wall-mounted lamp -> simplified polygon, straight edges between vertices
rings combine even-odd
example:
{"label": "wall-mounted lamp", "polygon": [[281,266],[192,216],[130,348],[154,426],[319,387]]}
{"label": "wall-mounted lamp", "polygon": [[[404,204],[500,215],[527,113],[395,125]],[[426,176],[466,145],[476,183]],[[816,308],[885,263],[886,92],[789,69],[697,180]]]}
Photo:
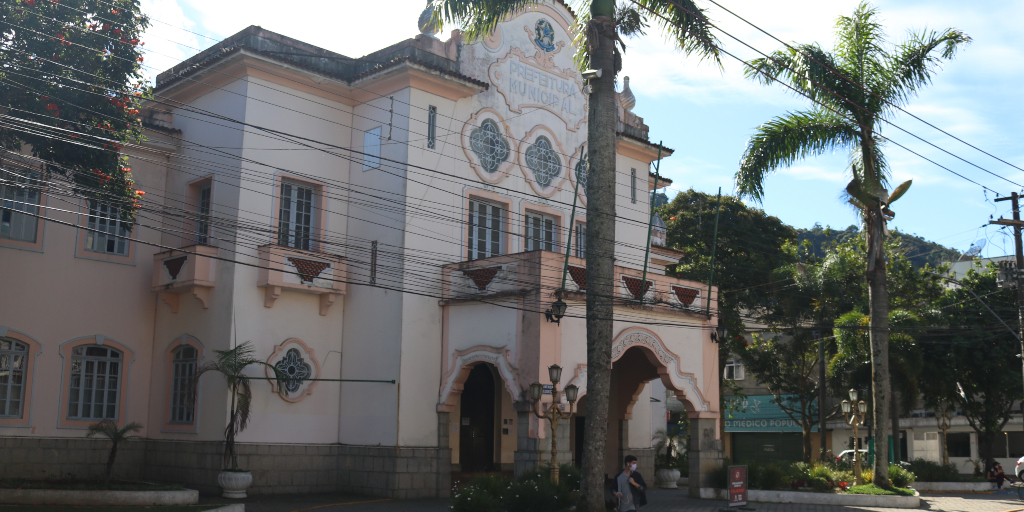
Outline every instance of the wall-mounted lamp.
{"label": "wall-mounted lamp", "polygon": [[560,299],[552,304],[552,307],[545,311],[546,320],[560,325],[560,320],[565,314],[568,305]]}

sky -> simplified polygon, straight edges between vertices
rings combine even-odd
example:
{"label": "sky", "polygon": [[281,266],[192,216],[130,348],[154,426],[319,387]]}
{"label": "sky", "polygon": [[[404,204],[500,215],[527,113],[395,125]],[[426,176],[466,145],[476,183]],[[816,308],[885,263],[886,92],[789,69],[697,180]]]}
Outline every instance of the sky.
{"label": "sky", "polygon": [[[796,96],[780,85],[764,86],[744,77],[742,63],[723,55],[723,68],[679,54],[654,25],[642,37],[627,39],[622,76],[628,76],[637,102],[633,110],[650,128],[650,138],[676,150],[662,165],[662,174],[675,181],[668,195],[690,188],[710,193],[733,194],[735,173],[747,142],[758,126],[788,112],[811,108],[810,100]],[[1024,1],[875,0],[890,41],[902,42],[911,31],[961,29],[974,41],[941,67],[931,83],[903,107],[906,111],[1015,166],[1024,168],[1024,101],[1024,32],[1018,27],[1024,16]],[[349,56],[357,57],[417,35],[416,22],[425,0],[308,0],[299,4],[265,0],[142,0],[142,9],[153,21],[145,37],[151,76],[252,24]],[[1013,252],[1012,232],[986,223],[991,218],[1010,217],[1010,202],[993,202],[995,195],[978,184],[1004,195],[1024,191],[1024,171],[986,155],[900,112],[889,119],[893,124],[955,155],[951,156],[889,125],[882,134],[922,155],[918,156],[891,144],[884,148],[892,170],[892,186],[912,178],[912,189],[892,207],[896,215],[890,226],[964,252],[975,241],[987,241],[981,255],[996,256]],[[844,151],[806,159],[767,177],[763,203],[747,202],[793,226],[808,229],[816,223],[842,229],[859,221],[853,209],[841,197],[849,176],[848,153]],[[720,4],[784,42],[818,43],[827,50],[833,48],[836,17],[853,13],[857,0],[717,0]],[[709,2],[697,0],[720,30],[715,32],[725,50],[746,61],[781,48],[782,44]],[[943,169],[935,162],[972,180],[976,185]],[[446,26],[440,37],[446,39],[453,26]]]}

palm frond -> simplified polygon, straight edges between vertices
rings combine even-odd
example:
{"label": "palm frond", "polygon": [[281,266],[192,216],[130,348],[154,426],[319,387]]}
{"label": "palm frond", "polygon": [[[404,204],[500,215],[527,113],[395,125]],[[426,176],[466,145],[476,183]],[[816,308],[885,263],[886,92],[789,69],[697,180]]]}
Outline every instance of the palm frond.
{"label": "palm frond", "polygon": [[619,34],[625,36],[629,37],[646,35],[645,29],[649,28],[649,24],[640,11],[630,6],[617,6],[615,20]]}
{"label": "palm frond", "polygon": [[654,22],[663,29],[668,39],[684,54],[698,56],[700,60],[712,60],[721,70],[722,66],[719,41],[711,31],[711,26],[704,9],[698,6],[691,0],[637,0],[646,12],[646,15],[654,18]]}
{"label": "palm frond", "polygon": [[433,0],[433,14],[431,22],[435,24],[447,23],[459,26],[470,41],[477,40],[488,36],[499,23],[531,6],[542,3],[538,0]]}
{"label": "palm frond", "polygon": [[[887,55],[885,61],[885,78],[879,86],[877,93],[893,104],[903,104],[922,87],[931,83],[932,77],[941,64],[941,60],[948,60],[955,56],[957,50],[969,44],[973,40],[960,30],[949,28],[942,32],[930,31],[923,31],[919,33],[911,33],[908,40],[896,46],[895,51]],[[894,106],[886,106],[887,110],[894,109]]]}
{"label": "palm frond", "polygon": [[841,63],[842,67],[851,74],[847,76],[860,84],[868,84],[870,78],[878,76],[884,68],[884,48],[885,34],[882,25],[876,20],[877,10],[866,1],[862,1],[855,10],[852,16],[840,16],[836,23],[836,34],[837,38],[836,51],[837,61]]}
{"label": "palm frond", "polygon": [[843,100],[852,94],[850,89],[857,87],[842,78],[847,74],[831,54],[816,44],[793,45],[785,49],[774,52],[767,57],[756,59],[750,62],[745,71],[745,76],[764,85],[770,85],[776,81],[781,81],[793,88],[797,94],[808,97],[818,103],[824,103],[833,109],[850,112],[858,109]]}
{"label": "palm frond", "polygon": [[251,415],[252,393],[251,384],[249,378],[242,376],[236,383],[237,395],[235,424],[236,432],[241,432],[245,430]]}
{"label": "palm frond", "polygon": [[764,195],[763,184],[766,175],[783,166],[788,166],[799,159],[820,154],[842,147],[855,147],[859,141],[859,132],[856,125],[829,112],[815,110],[807,112],[793,112],[777,118],[759,127],[748,143],[735,177],[738,194],[760,201]]}

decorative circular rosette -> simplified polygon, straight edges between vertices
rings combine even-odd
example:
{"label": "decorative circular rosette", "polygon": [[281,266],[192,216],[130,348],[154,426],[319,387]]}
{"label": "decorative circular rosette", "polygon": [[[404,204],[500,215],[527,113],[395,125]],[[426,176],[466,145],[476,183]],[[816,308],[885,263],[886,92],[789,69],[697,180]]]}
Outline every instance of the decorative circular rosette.
{"label": "decorative circular rosette", "polygon": [[472,116],[465,124],[462,133],[463,148],[471,165],[480,178],[487,183],[496,184],[504,180],[513,166],[515,145],[509,134],[510,130],[501,115],[495,110],[488,108],[484,108]]}
{"label": "decorative circular rosette", "polygon": [[569,175],[568,160],[567,154],[552,131],[544,126],[538,125],[525,136],[520,143],[518,153],[519,165],[527,181],[537,194],[544,197],[552,197]]}
{"label": "decorative circular rosette", "polygon": [[587,145],[583,142],[575,151],[570,159],[568,168],[571,170],[569,177],[571,184],[574,189],[579,181],[578,194],[582,205],[586,206],[587,202],[586,189],[589,170],[588,162]]}
{"label": "decorative circular rosette", "polygon": [[[295,338],[291,338],[274,347],[274,351],[266,363],[277,371],[266,368],[266,372],[274,392],[279,394],[281,398],[289,402],[299,402],[312,393],[320,374],[320,367],[313,350],[300,340]],[[279,387],[275,373],[281,377],[281,383]]]}

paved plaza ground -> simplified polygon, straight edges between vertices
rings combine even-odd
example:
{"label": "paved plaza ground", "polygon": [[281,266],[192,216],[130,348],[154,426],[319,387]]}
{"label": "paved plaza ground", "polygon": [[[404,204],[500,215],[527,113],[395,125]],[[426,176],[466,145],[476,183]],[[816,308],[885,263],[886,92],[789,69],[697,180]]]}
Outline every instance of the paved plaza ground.
{"label": "paved plaza ground", "polygon": [[[281,495],[253,496],[245,500],[247,512],[450,512],[449,500],[438,499],[416,500],[390,500],[361,496],[322,494],[305,494],[301,495]],[[995,512],[1024,511],[1024,503],[1018,499],[1016,493],[1003,491],[998,493],[954,494],[938,493],[922,494],[922,510],[950,512]],[[639,512],[716,512],[727,504],[723,501],[690,499],[685,490],[649,490],[649,505],[642,508]],[[767,503],[751,503],[757,512],[905,512],[912,509],[895,509]],[[220,498],[203,498],[202,503],[229,502]]]}

